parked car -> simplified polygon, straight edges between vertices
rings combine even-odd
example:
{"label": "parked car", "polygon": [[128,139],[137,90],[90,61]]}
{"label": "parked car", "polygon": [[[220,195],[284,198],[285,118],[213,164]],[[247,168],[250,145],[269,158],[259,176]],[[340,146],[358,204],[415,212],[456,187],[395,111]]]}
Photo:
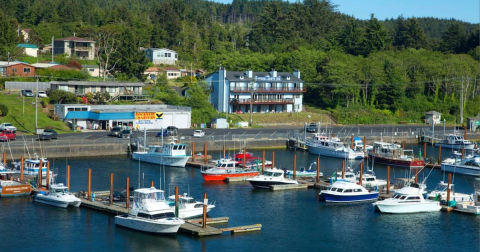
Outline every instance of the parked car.
{"label": "parked car", "polygon": [[24,96],[29,97],[34,97],[34,92],[33,94],[32,90],[25,90],[25,92]]}
{"label": "parked car", "polygon": [[10,123],[4,123],[0,124],[0,131],[10,130],[14,132],[15,133],[17,129]]}
{"label": "parked car", "polygon": [[14,140],[16,139],[16,135],[13,131],[9,130],[6,130],[0,133],[0,141],[9,141]]}
{"label": "parked car", "polygon": [[38,97],[47,97],[47,95],[45,91],[38,91]]}
{"label": "parked car", "polygon": [[110,135],[113,136],[114,136],[118,137],[120,134],[122,130],[121,127],[113,127],[110,131]]}
{"label": "parked car", "polygon": [[167,129],[168,132],[169,130],[169,134],[173,136],[179,135],[178,134],[178,128],[174,126],[168,126]]}
{"label": "parked car", "polygon": [[167,137],[170,136],[170,131],[169,131],[166,129],[162,130],[164,131],[159,131],[156,136],[157,137],[162,137],[163,134],[163,137]]}
{"label": "parked car", "polygon": [[57,139],[58,135],[56,131],[52,129],[47,129],[39,136],[39,140],[46,140]]}
{"label": "parked car", "polygon": [[307,126],[306,131],[309,132],[317,132],[318,128],[318,127],[317,123],[311,123]]}
{"label": "parked car", "polygon": [[205,134],[206,133],[201,130],[195,130],[193,134],[193,137],[203,137]]}
{"label": "parked car", "polygon": [[117,136],[120,138],[128,138],[126,139],[130,138],[131,131],[129,130],[124,130]]}

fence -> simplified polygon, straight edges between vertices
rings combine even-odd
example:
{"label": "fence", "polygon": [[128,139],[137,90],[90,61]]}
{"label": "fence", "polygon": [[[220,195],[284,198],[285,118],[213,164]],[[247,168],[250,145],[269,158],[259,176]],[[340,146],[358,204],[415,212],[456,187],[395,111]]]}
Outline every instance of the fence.
{"label": "fence", "polygon": [[[7,81],[6,83],[5,81],[5,89],[11,91],[29,90],[36,91],[37,89],[37,83],[35,82],[11,82]],[[49,90],[51,86],[49,82],[38,82],[38,90],[41,91],[45,91]]]}

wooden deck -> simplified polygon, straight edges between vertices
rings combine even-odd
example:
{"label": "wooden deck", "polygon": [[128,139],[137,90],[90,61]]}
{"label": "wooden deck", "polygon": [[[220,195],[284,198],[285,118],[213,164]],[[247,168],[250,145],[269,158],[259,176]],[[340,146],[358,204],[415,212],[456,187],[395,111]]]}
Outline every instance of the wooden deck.
{"label": "wooden deck", "polygon": [[109,203],[104,201],[90,201],[86,199],[82,198],[80,198],[82,202],[80,206],[83,207],[97,210],[105,212],[116,215],[122,214],[126,214],[129,212],[128,211],[125,207],[125,203],[113,203],[113,205],[109,205]]}
{"label": "wooden deck", "polygon": [[[207,225],[211,224],[228,223],[229,219],[229,217],[216,217],[214,218],[208,218],[206,219],[206,223]],[[202,223],[203,219],[189,219],[188,222],[195,223]]]}
{"label": "wooden deck", "polygon": [[306,184],[290,184],[286,185],[271,185],[270,188],[272,191],[285,190],[302,189],[307,189],[308,187],[308,185]]}
{"label": "wooden deck", "polygon": [[206,228],[202,228],[201,224],[189,222],[188,221],[181,225],[179,231],[179,232],[199,236],[204,236],[219,235],[223,232],[221,230],[207,225]]}
{"label": "wooden deck", "polygon": [[236,177],[226,178],[225,181],[229,183],[232,182],[237,182],[246,181],[246,179],[254,177],[252,176],[243,176],[241,177]]}

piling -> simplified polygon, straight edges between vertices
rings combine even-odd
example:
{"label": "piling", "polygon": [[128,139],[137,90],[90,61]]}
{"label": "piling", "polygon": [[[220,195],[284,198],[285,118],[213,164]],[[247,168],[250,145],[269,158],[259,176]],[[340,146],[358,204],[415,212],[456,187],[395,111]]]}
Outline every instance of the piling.
{"label": "piling", "polygon": [[154,181],[152,179],[151,183],[151,187],[154,187]]}
{"label": "piling", "polygon": [[404,141],[406,140],[402,141],[402,149],[405,150],[406,141]]}
{"label": "piling", "polygon": [[21,156],[21,160],[20,163],[21,161],[20,168],[20,180],[23,181],[24,179],[24,156]]}
{"label": "piling", "polygon": [[450,201],[450,190],[451,180],[452,174],[450,173],[448,174],[448,178],[447,193],[447,204],[448,206],[448,202]]}
{"label": "piling", "polygon": [[243,148],[243,159],[242,164],[243,166],[241,167],[245,168],[246,162],[246,148]]}
{"label": "piling", "polygon": [[423,153],[423,158],[426,159],[426,148],[427,150],[426,143],[427,145],[426,141],[424,144]]}
{"label": "piling", "polygon": [[195,162],[195,142],[192,142],[192,158],[191,156],[193,162],[194,160]]}
{"label": "piling", "polygon": [[129,178],[128,176],[126,179],[126,207],[127,211],[129,210],[130,196]]}
{"label": "piling", "polygon": [[[89,168],[88,171],[88,183],[87,198],[90,202],[91,200],[91,168]],[[127,186],[127,190],[128,192],[128,188]]]}
{"label": "piling", "polygon": [[462,148],[461,159],[464,159],[465,149],[464,145]]}
{"label": "piling", "polygon": [[261,167],[262,174],[263,174],[265,167],[265,150],[263,150],[262,153],[262,169]]}
{"label": "piling", "polygon": [[207,198],[207,193],[204,193],[204,197],[203,212],[203,219],[202,228],[204,229],[206,228],[206,224],[207,210],[208,199]]}
{"label": "piling", "polygon": [[362,182],[363,172],[363,160],[360,164],[360,175],[359,180],[360,186],[362,186]]}
{"label": "piling", "polygon": [[208,163],[207,158],[207,143],[205,143],[204,146],[204,163],[207,164]]}
{"label": "piling", "polygon": [[67,165],[67,187],[70,192],[70,165]]}
{"label": "piling", "polygon": [[296,163],[297,157],[295,152],[294,156],[293,167],[293,178],[295,181],[296,177]]}
{"label": "piling", "polygon": [[415,182],[417,185],[418,181],[418,169],[415,169]]}
{"label": "piling", "polygon": [[7,167],[6,162],[6,156],[7,158],[6,152],[3,152],[3,166],[6,168]]}
{"label": "piling", "polygon": [[175,187],[175,215],[178,219],[179,215],[178,200],[179,200],[178,187]]}
{"label": "piling", "polygon": [[272,169],[275,168],[275,152],[272,152]]}
{"label": "piling", "polygon": [[110,197],[109,204],[112,205],[113,203],[113,199],[114,183],[114,175],[115,174],[111,173],[110,178]]}
{"label": "piling", "polygon": [[47,166],[46,181],[46,186],[47,190],[49,189],[49,185],[50,173],[49,175],[50,171],[50,161],[47,162]]}
{"label": "piling", "polygon": [[351,141],[351,148],[353,151],[354,147],[354,137],[352,134]]}
{"label": "piling", "polygon": [[38,188],[40,189],[42,186],[42,178],[43,168],[43,164],[42,159],[40,159],[39,164],[38,176],[37,187]]}
{"label": "piling", "polygon": [[317,171],[316,178],[316,182],[317,184],[320,180],[319,176],[320,178],[320,156],[318,156],[317,159]]}
{"label": "piling", "polygon": [[442,164],[441,163],[441,154],[442,146],[440,143],[438,153],[438,165]]}
{"label": "piling", "polygon": [[388,195],[390,192],[390,166],[387,166],[387,187],[386,191]]}
{"label": "piling", "polygon": [[343,158],[342,163],[342,179],[346,178],[345,177],[345,161]]}

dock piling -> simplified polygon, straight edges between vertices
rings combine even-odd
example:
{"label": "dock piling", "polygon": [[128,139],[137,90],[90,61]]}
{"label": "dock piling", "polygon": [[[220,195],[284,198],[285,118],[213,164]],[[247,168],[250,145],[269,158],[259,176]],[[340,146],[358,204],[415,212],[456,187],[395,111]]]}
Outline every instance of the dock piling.
{"label": "dock piling", "polygon": [[342,163],[342,179],[346,178],[345,177],[345,161],[343,158]]}
{"label": "dock piling", "polygon": [[112,205],[113,203],[113,198],[114,182],[114,175],[112,172],[110,175],[110,197],[109,204]]}
{"label": "dock piling", "polygon": [[447,193],[447,204],[448,206],[448,202],[450,201],[450,189],[452,174],[450,173],[448,174],[448,178]]}
{"label": "dock piling", "polygon": [[427,155],[426,152],[427,147],[427,143],[425,141],[423,151],[423,156],[424,160],[425,160],[427,156],[425,155]]}
{"label": "dock piling", "polygon": [[272,152],[272,169],[275,168],[275,152]]}
{"label": "dock piling", "polygon": [[175,187],[175,215],[178,219],[179,217],[179,213],[178,202],[179,198],[178,187]]}
{"label": "dock piling", "polygon": [[402,149],[406,150],[405,149],[406,141],[404,141],[406,140],[402,141]]}
{"label": "dock piling", "polygon": [[366,154],[366,136],[364,136],[364,137],[363,141],[364,139],[363,144],[363,151],[365,156]]}
{"label": "dock piling", "polygon": [[130,199],[129,201],[130,197],[129,199],[130,195],[129,178],[128,176],[126,179],[126,207],[127,211],[129,211],[129,207]]}
{"label": "dock piling", "polygon": [[192,158],[191,156],[193,163],[195,160],[195,142],[192,142]]}
{"label": "dock piling", "polygon": [[388,195],[390,192],[390,166],[387,166],[387,187],[386,191]]}
{"label": "dock piling", "polygon": [[418,181],[418,169],[415,169],[415,182],[417,185]]}
{"label": "dock piling", "polygon": [[354,150],[354,137],[352,134],[351,139],[351,149]]}
{"label": "dock piling", "polygon": [[440,143],[439,147],[438,156],[438,161],[437,161],[440,166],[441,162],[441,156],[442,146]]}
{"label": "dock piling", "polygon": [[204,197],[203,212],[203,219],[202,228],[205,229],[207,227],[206,224],[207,209],[208,201],[207,197],[207,193],[204,193]]}
{"label": "dock piling", "polygon": [[294,156],[293,167],[293,178],[295,181],[296,177],[296,163],[297,157],[295,152]]}
{"label": "dock piling", "polygon": [[205,143],[204,146],[204,163],[207,164],[208,163],[207,158],[207,152],[208,154],[207,149],[207,143]]}
{"label": "dock piling", "polygon": [[46,181],[46,188],[48,191],[49,187],[49,185],[50,173],[49,175],[50,171],[50,161],[47,162],[47,166]]}
{"label": "dock piling", "polygon": [[67,187],[70,192],[70,165],[67,165],[67,180],[66,184],[67,182]]}
{"label": "dock piling", "polygon": [[6,169],[7,166],[6,165],[6,156],[7,158],[6,152],[3,152],[3,161],[2,159],[3,163],[3,165]]}
{"label": "dock piling", "polygon": [[225,160],[226,156],[226,147],[227,146],[223,145],[223,157]]}
{"label": "dock piling", "polygon": [[317,171],[316,178],[316,182],[317,184],[320,180],[319,176],[320,178],[320,156],[318,156],[317,159]]}
{"label": "dock piling", "polygon": [[362,185],[363,170],[363,162],[364,161],[360,162],[360,172],[359,183],[361,187]]}
{"label": "dock piling", "polygon": [[41,189],[42,185],[42,178],[43,168],[43,164],[42,159],[40,159],[39,164],[38,176],[37,187],[39,189]]}
{"label": "dock piling", "polygon": [[[91,200],[91,168],[89,168],[88,171],[88,183],[87,198],[90,202]],[[128,187],[127,190],[128,192]]]}
{"label": "dock piling", "polygon": [[465,148],[463,145],[462,149],[461,158],[463,161],[465,153]]}
{"label": "dock piling", "polygon": [[265,167],[265,150],[263,150],[262,153],[262,169],[261,167],[262,174],[263,174]]}
{"label": "dock piling", "polygon": [[21,161],[20,168],[20,180],[23,181],[24,179],[24,156],[21,156],[21,160],[20,163]]}
{"label": "dock piling", "polygon": [[154,187],[154,181],[152,179],[151,183],[151,187]]}

